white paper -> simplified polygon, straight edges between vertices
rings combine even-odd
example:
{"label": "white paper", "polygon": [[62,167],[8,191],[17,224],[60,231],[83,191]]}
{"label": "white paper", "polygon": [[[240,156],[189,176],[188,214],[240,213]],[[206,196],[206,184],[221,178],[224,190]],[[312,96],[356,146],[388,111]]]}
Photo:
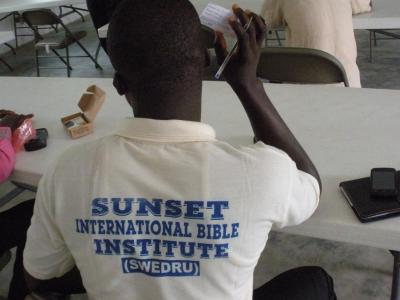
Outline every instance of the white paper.
{"label": "white paper", "polygon": [[234,33],[229,24],[229,18],[234,16],[232,10],[227,9],[221,6],[211,3],[209,3],[205,8],[201,14],[200,19],[202,24],[211,28],[215,30],[221,31],[222,33],[227,34],[233,36]]}

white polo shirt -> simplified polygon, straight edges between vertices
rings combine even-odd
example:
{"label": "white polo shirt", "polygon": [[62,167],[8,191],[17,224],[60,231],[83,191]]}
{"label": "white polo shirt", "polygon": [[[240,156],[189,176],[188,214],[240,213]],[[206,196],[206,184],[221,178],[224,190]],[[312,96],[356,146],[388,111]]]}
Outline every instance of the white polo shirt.
{"label": "white polo shirt", "polygon": [[132,118],[123,121],[116,134],[69,149],[45,175],[40,182],[33,216],[24,254],[24,266],[31,275],[42,280],[62,276],[76,264],[80,271],[90,299],[125,300],[187,299],[252,300],[253,272],[273,224],[279,227],[299,224],[311,216],[318,204],[319,188],[315,178],[297,169],[295,164],[284,152],[262,143],[238,148],[217,140],[213,128],[202,123],[173,120],[166,121]]}

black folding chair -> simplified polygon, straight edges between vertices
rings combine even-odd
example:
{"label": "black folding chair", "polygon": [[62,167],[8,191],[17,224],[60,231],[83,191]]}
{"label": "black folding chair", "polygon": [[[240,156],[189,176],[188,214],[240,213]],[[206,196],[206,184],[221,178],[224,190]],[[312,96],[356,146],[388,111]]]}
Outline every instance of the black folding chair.
{"label": "black folding chair", "polygon": [[268,47],[262,49],[259,64],[257,70],[257,75],[261,78],[274,83],[290,83],[313,84],[328,84],[343,83],[347,88],[349,84],[346,72],[339,60],[330,54],[320,50],[305,48],[279,47]]}
{"label": "black folding chair", "polygon": [[[0,45],[4,45],[8,47],[12,52],[15,56],[15,53],[16,55],[15,48],[8,43],[13,40],[14,36],[14,35],[12,31],[0,31]],[[13,71],[13,68],[8,64],[6,60],[0,57],[0,62],[4,64],[10,71]]]}
{"label": "black folding chair", "polygon": [[[38,9],[40,10],[25,11],[22,16],[31,29],[33,30],[35,38],[35,52],[37,72],[39,78],[41,69],[59,69],[59,67],[40,67],[40,58],[58,58],[66,65],[68,78],[70,76],[72,68],[70,64],[70,58],[83,57],[89,57],[95,65],[95,67],[102,70],[102,68],[88,50],[84,47],[80,41],[83,38],[87,35],[86,31],[71,32],[69,29],[55,13],[48,9]],[[44,37],[38,32],[38,26],[44,26],[42,25],[59,26],[64,29],[64,36],[56,36],[52,35]],[[69,46],[76,43],[81,48],[86,55],[82,56],[70,56],[69,50]],[[46,52],[53,52],[56,56],[39,56],[39,51],[40,47],[46,49]],[[61,49],[65,49],[65,56],[60,55],[59,51],[56,51]]]}

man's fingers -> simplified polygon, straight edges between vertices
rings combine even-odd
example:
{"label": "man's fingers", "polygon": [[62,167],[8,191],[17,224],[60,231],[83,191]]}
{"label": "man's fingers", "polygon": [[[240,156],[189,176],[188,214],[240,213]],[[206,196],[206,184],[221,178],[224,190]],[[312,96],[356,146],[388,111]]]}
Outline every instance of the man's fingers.
{"label": "man's fingers", "polygon": [[265,39],[265,37],[267,29],[265,23],[261,17],[253,13],[252,12],[253,19],[254,25],[255,23],[256,37],[257,43],[260,47],[262,45]]}
{"label": "man's fingers", "polygon": [[222,32],[216,31],[216,38],[214,46],[216,54],[218,64],[222,64],[225,58],[228,54],[226,42]]}
{"label": "man's fingers", "polygon": [[238,52],[241,56],[245,56],[248,54],[249,50],[250,47],[249,42],[250,39],[248,35],[241,24],[240,24],[235,20],[230,20],[229,23],[236,35],[238,40]]}
{"label": "man's fingers", "polygon": [[[232,8],[234,13],[237,16],[241,23],[243,27],[247,25],[250,21],[250,16],[242,9],[238,6],[234,4]],[[247,30],[247,34],[249,35],[250,39],[250,41],[255,41],[256,35],[255,27],[253,22],[252,21],[249,25],[249,27]]]}

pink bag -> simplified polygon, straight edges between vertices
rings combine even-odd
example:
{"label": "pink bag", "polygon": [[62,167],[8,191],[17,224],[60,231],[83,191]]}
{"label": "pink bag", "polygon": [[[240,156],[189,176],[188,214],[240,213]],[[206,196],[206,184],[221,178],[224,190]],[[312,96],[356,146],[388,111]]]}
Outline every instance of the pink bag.
{"label": "pink bag", "polygon": [[32,139],[36,137],[36,130],[33,128],[32,123],[32,118],[31,118],[24,120],[22,124],[15,130],[12,136],[12,144],[15,151],[15,152],[19,152],[25,143]]}

